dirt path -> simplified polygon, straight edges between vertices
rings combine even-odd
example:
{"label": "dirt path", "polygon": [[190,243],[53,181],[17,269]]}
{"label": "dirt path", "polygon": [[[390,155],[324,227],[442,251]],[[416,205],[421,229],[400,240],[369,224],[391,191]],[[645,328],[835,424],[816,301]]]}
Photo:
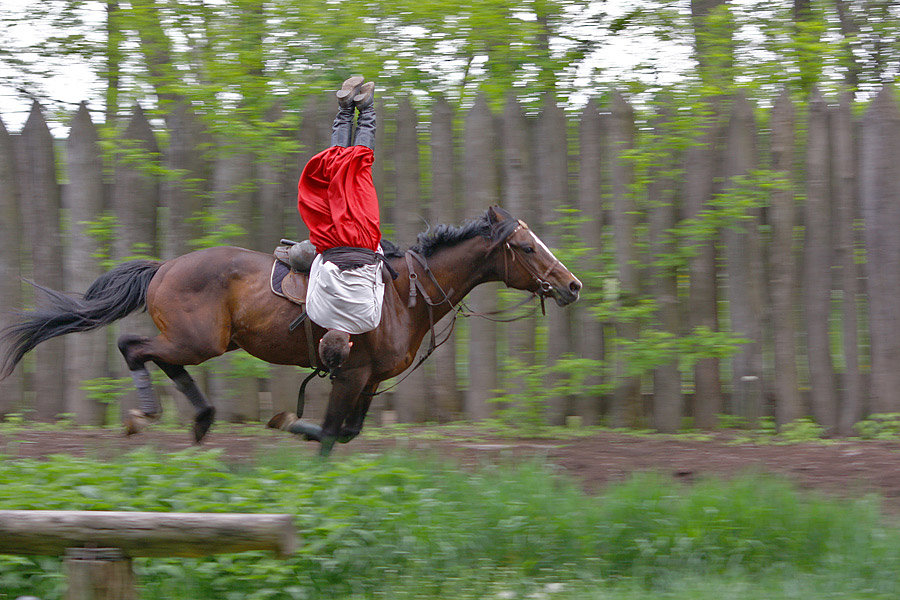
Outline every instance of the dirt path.
{"label": "dirt path", "polygon": [[[845,496],[855,496],[874,492],[884,496],[886,510],[900,516],[900,442],[849,440],[823,444],[766,445],[734,442],[734,434],[720,433],[711,441],[692,441],[681,438],[649,437],[611,433],[603,433],[565,440],[519,439],[486,436],[475,430],[436,428],[415,428],[389,438],[377,430],[335,450],[336,458],[354,452],[382,451],[399,445],[412,451],[433,452],[471,464],[507,457],[543,456],[583,483],[587,490],[598,490],[608,483],[624,479],[634,472],[651,470],[670,475],[673,479],[692,480],[708,476],[730,476],[749,471],[777,473],[789,477],[803,487]],[[114,429],[100,430],[42,431],[25,429],[0,433],[0,451],[7,457],[39,457],[61,453],[102,458],[111,458],[146,445],[167,451],[181,450],[190,446],[188,431],[151,431],[127,439]],[[211,448],[221,448],[227,460],[249,461],[270,449],[292,446],[302,455],[315,454],[317,445],[297,440],[284,432],[261,431],[260,425],[214,427],[204,446]]]}

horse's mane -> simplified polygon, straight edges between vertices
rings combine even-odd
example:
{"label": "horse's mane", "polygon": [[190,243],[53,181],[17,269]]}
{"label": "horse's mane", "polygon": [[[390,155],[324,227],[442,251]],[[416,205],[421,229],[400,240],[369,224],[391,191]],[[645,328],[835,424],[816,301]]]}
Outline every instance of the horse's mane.
{"label": "horse's mane", "polygon": [[[479,235],[492,241],[502,241],[510,236],[519,223],[507,210],[496,206],[492,210],[505,218],[498,222],[491,222],[489,211],[458,226],[442,224],[431,226],[425,231],[418,234],[416,241],[409,249],[426,257],[433,255],[440,248],[451,246]],[[394,244],[386,240],[382,240],[382,248],[387,258],[399,258],[403,256],[403,252]]]}

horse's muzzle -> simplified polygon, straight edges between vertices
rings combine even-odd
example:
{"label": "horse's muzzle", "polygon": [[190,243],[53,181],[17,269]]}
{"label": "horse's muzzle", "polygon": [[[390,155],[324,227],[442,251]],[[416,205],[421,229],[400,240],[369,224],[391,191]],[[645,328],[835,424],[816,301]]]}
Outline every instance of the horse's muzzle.
{"label": "horse's muzzle", "polygon": [[554,286],[551,292],[558,306],[563,307],[573,303],[578,300],[582,286],[581,282],[576,278],[573,277],[565,286]]}

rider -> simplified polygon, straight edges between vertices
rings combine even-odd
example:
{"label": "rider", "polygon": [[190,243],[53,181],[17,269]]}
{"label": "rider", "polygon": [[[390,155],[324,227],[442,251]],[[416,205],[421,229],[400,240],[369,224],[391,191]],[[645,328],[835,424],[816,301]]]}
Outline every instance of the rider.
{"label": "rider", "polygon": [[[364,333],[377,327],[380,321],[384,287],[381,269],[383,256],[380,252],[381,237],[378,201],[371,173],[376,126],[374,102],[374,82],[364,82],[363,76],[352,76],[344,82],[337,94],[339,109],[333,123],[332,146],[311,158],[303,170],[298,187],[298,210],[310,233],[310,242],[316,247],[317,255],[312,265],[307,293],[307,314],[312,321],[328,330],[319,343],[319,355],[326,368],[333,371],[345,361],[351,349],[350,335]],[[355,141],[353,133],[353,119],[355,110],[358,114]]]}

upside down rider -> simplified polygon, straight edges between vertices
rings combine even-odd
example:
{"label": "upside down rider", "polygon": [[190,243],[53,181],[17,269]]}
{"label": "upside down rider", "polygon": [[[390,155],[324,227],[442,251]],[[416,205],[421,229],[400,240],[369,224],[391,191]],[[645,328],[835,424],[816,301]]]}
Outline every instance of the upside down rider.
{"label": "upside down rider", "polygon": [[[363,76],[352,76],[344,82],[337,94],[339,109],[333,123],[331,147],[313,156],[305,166],[298,183],[298,210],[310,233],[309,238],[317,253],[310,271],[306,308],[309,318],[327,331],[319,343],[319,357],[327,369],[334,371],[346,360],[352,346],[349,335],[370,332],[380,324],[384,292],[383,261],[378,201],[371,173],[374,156],[376,117],[374,105],[374,82],[364,82]],[[353,117],[358,111],[356,129],[354,137]]]}

